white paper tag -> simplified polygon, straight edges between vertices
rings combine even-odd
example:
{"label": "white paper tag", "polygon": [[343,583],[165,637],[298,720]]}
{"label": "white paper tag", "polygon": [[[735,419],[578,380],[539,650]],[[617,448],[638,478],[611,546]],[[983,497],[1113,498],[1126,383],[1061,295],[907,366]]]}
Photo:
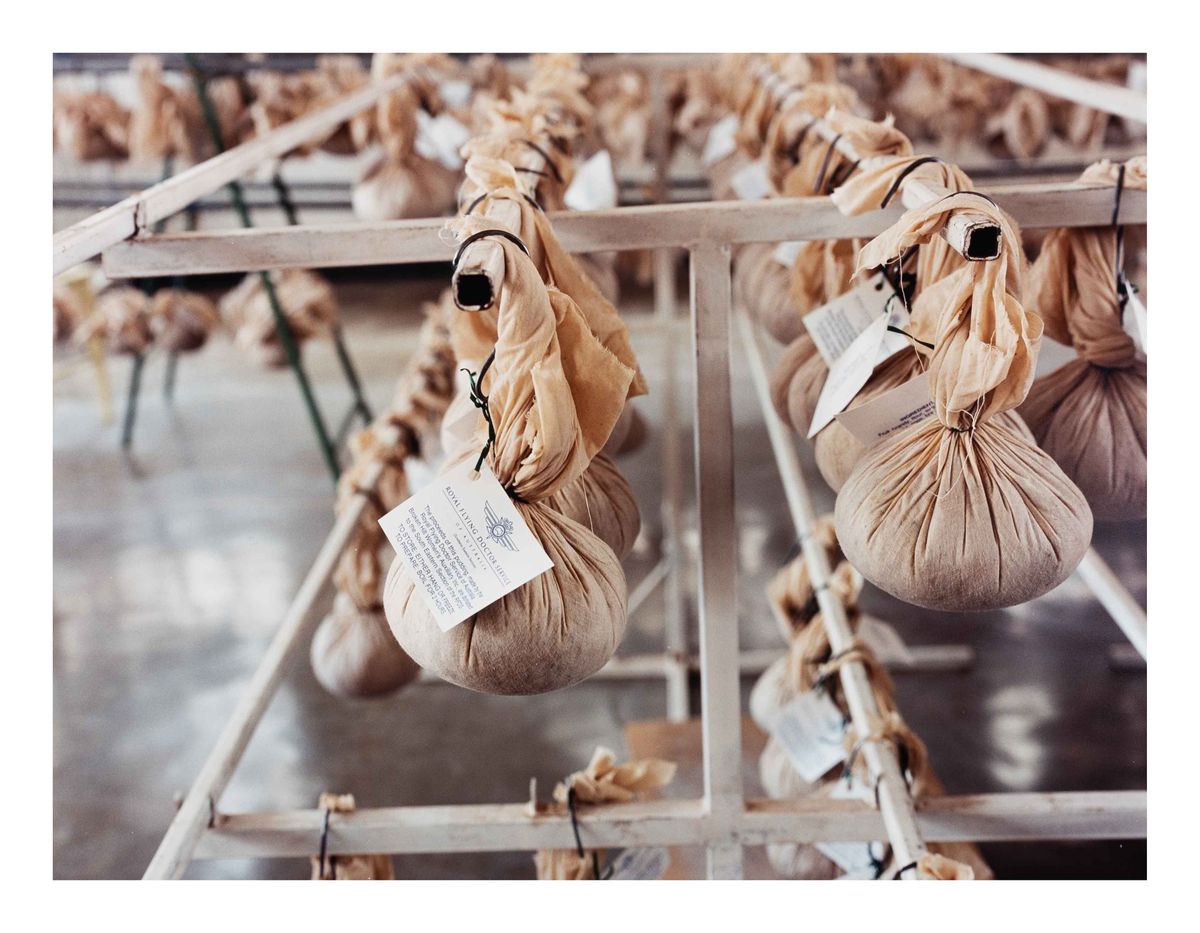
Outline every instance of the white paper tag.
{"label": "white paper tag", "polygon": [[893,663],[909,664],[913,663],[913,655],[901,636],[891,624],[869,615],[863,615],[860,619],[857,636],[885,665]]}
{"label": "white paper tag", "polygon": [[737,150],[736,133],[739,123],[737,115],[731,114],[720,120],[711,127],[706,140],[702,156],[702,160],[705,165],[711,165],[725,158]]}
{"label": "white paper tag", "polygon": [[471,97],[472,87],[470,82],[459,79],[444,80],[439,85],[439,95],[446,106],[453,108],[459,108],[467,105]]}
{"label": "white paper tag", "polygon": [[748,163],[736,172],[730,180],[731,187],[739,199],[748,200],[756,200],[768,197],[773,193],[765,161],[760,159]]}
{"label": "white paper tag", "polygon": [[455,468],[381,518],[379,523],[415,582],[417,589],[444,632],[554,566],[485,462],[477,476],[470,461]]}
{"label": "white paper tag", "polygon": [[1073,346],[1067,346],[1044,335],[1039,343],[1038,356],[1035,371],[1035,379],[1039,379],[1059,369],[1063,366],[1077,358],[1078,355]]}
{"label": "white paper tag", "polygon": [[414,146],[415,151],[424,158],[439,162],[449,169],[456,170],[462,167],[463,162],[458,150],[470,139],[470,131],[452,115],[444,112],[435,117],[431,117],[423,110],[417,110],[418,134]]}
{"label": "white paper tag", "polygon": [[610,877],[614,880],[660,880],[669,865],[670,858],[667,850],[660,846],[641,848],[626,848],[614,860]]}
{"label": "white paper tag", "polygon": [[846,759],[843,743],[845,728],[843,714],[824,691],[809,691],[799,695],[783,708],[772,724],[772,735],[781,743],[798,773],[809,783],[816,782],[832,768]]}
{"label": "white paper tag", "polygon": [[899,301],[892,301],[889,313],[880,313],[853,341],[831,366],[817,403],[812,423],[807,436],[811,438],[827,425],[838,414],[843,411],[867,382],[877,365],[908,346],[908,339],[903,334],[889,331],[889,326],[905,330],[908,325],[908,312]]}
{"label": "white paper tag", "polygon": [[870,400],[836,415],[836,419],[866,447],[870,447],[891,434],[925,420],[934,414],[935,407],[930,395],[927,374],[920,373],[908,381]]}
{"label": "white paper tag", "polygon": [[1139,353],[1144,356],[1146,352],[1147,324],[1147,310],[1137,289],[1122,272],[1121,276],[1126,292],[1127,298],[1123,314],[1123,327],[1127,334],[1132,338]]}
{"label": "white paper tag", "polygon": [[423,459],[414,457],[405,457],[404,462],[405,475],[408,488],[411,492],[419,492],[436,479],[436,468],[428,463]]}
{"label": "white paper tag", "polygon": [[852,877],[845,880],[870,879],[875,878],[875,866],[878,861],[882,861],[887,855],[881,842],[863,842],[818,842],[814,846]]}
{"label": "white paper tag", "polygon": [[778,263],[789,269],[794,263],[797,256],[805,241],[785,241],[778,244],[772,254],[772,258]]}
{"label": "white paper tag", "polygon": [[618,191],[611,156],[608,150],[604,149],[597,152],[579,166],[573,179],[564,194],[564,204],[573,210],[586,211],[605,209],[616,207],[618,200]]}
{"label": "white paper tag", "polygon": [[[881,275],[875,275],[867,282],[815,309],[803,317],[803,323],[827,367],[831,367],[863,331],[880,317],[894,292]],[[789,267],[796,257],[793,251],[787,263]]]}

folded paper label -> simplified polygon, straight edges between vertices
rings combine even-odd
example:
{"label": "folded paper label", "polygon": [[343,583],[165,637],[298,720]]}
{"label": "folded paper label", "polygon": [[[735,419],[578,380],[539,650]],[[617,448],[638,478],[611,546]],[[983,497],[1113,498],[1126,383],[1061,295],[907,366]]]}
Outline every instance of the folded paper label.
{"label": "folded paper label", "polygon": [[881,313],[876,313],[873,319],[831,365],[816,406],[812,423],[807,436],[812,438],[846,408],[870,378],[876,366],[896,353],[908,347],[908,337],[888,329],[906,330],[908,325],[908,312],[898,300],[892,301],[889,309]]}
{"label": "folded paper label", "polygon": [[711,165],[734,153],[737,149],[736,136],[739,121],[736,115],[730,114],[720,120],[712,126],[706,139],[702,160],[705,165]]}
{"label": "folded paper label", "polygon": [[800,250],[803,246],[805,241],[783,241],[778,244],[772,254],[772,258],[778,263],[789,268],[793,265]]}
{"label": "folded paper label", "polygon": [[[810,312],[802,318],[803,323],[827,367],[831,367],[853,343],[857,337],[882,315],[894,292],[881,275],[876,275],[868,281]],[[793,251],[787,265],[794,261],[796,253]],[[792,244],[782,243],[778,249]]]}
{"label": "folded paper label", "polygon": [[925,420],[934,414],[935,407],[930,394],[927,374],[919,373],[905,383],[859,405],[838,414],[835,418],[865,446],[870,447],[892,434]]}
{"label": "folded paper label", "polygon": [[745,165],[734,174],[730,181],[731,186],[739,199],[748,200],[756,200],[769,197],[773,192],[765,162],[761,160],[756,160]]}
{"label": "folded paper label", "polygon": [[1146,319],[1147,309],[1137,289],[1122,272],[1121,277],[1126,297],[1122,318],[1123,328],[1134,341],[1138,353],[1144,356],[1146,352],[1147,320]]}
{"label": "folded paper label", "polygon": [[567,207],[579,211],[590,211],[617,207],[618,193],[611,156],[608,150],[602,149],[593,155],[577,168],[576,173],[564,195],[564,201]]}
{"label": "folded paper label", "polygon": [[819,851],[834,862],[849,876],[846,880],[865,879],[874,878],[876,874],[875,867],[886,859],[886,853],[881,842],[821,842],[814,845]]}
{"label": "folded paper label", "polygon": [[384,516],[378,521],[443,632],[448,630],[553,566],[551,561],[485,462],[477,475],[469,462],[454,468]]}
{"label": "folded paper label", "polygon": [[670,859],[667,850],[659,845],[650,847],[624,849],[613,862],[611,880],[657,880],[661,879],[669,864]]}
{"label": "folded paper label", "polygon": [[439,162],[449,169],[456,170],[462,167],[463,163],[459,150],[471,137],[471,131],[449,113],[443,113],[431,118],[425,110],[417,110],[418,135],[414,145],[416,152],[424,158]]}
{"label": "folded paper label", "polygon": [[841,711],[823,691],[815,690],[802,693],[781,709],[772,724],[772,735],[780,742],[798,773],[809,783],[815,783],[832,768],[846,759],[843,742],[845,728],[844,717]]}

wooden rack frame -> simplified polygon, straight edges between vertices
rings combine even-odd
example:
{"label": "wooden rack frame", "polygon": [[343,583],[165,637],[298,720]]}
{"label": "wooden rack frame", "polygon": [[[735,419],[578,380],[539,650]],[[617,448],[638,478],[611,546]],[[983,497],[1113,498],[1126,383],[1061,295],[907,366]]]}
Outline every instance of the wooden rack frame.
{"label": "wooden rack frame", "polygon": [[[689,254],[695,420],[706,427],[694,450],[699,524],[699,657],[705,794],[696,800],[661,800],[584,809],[578,818],[586,846],[702,845],[707,848],[710,878],[740,878],[745,845],[888,838],[902,863],[916,859],[928,841],[1141,838],[1146,834],[1146,791],[988,794],[912,801],[890,744],[868,741],[861,752],[880,790],[879,809],[860,800],[746,800],[740,771],[741,723],[737,618],[732,388],[731,246],[739,243],[875,236],[895,219],[900,207],[847,219],[825,197],[642,207],[552,216],[566,248],[581,252],[650,248],[658,251],[656,298],[660,318],[672,316],[671,254],[683,249]],[[102,251],[105,270],[113,277],[424,262],[449,259],[450,250],[437,236],[444,221],[432,220],[155,236],[140,235],[153,222],[370,104],[395,85],[386,81],[197,167],[55,236],[56,271]],[[144,877],[180,877],[192,858],[308,856],[316,849],[323,814],[318,810],[226,815],[216,806],[290,664],[303,655],[338,558],[367,504],[359,493],[338,517],[239,703],[189,791]],[[380,808],[330,816],[328,853],[491,851],[570,847],[574,840],[567,815],[518,804]],[[988,193],[1024,227],[1105,225],[1111,221],[1111,191],[1072,184],[991,189]],[[813,514],[794,444],[765,398],[765,368],[755,335],[743,319],[748,356],[792,514],[814,582],[829,574],[825,556],[807,537]],[[1145,656],[1145,614],[1098,558],[1091,553],[1079,572]],[[874,710],[861,665],[848,663],[839,671],[854,720],[862,727]],[[835,651],[850,639],[843,608],[826,589],[817,594]],[[1145,223],[1145,193],[1127,190],[1121,204],[1122,223]],[[664,657],[661,671],[678,682],[687,660]],[[377,468],[362,478],[364,492],[377,483]]]}
{"label": "wooden rack frame", "polygon": [[[586,214],[565,213],[553,218],[569,249],[586,252],[626,248],[686,249],[690,257],[696,420],[707,428],[695,455],[700,531],[699,643],[706,794],[697,801],[672,800],[604,807],[580,818],[587,845],[705,844],[709,852],[709,875],[718,879],[740,876],[742,846],[769,842],[888,837],[902,860],[923,853],[926,840],[1140,837],[1145,833],[1145,792],[991,795],[912,802],[889,745],[868,742],[863,753],[881,789],[880,811],[859,802],[745,800],[740,769],[740,702],[737,618],[733,477],[730,243],[877,235],[893,217],[888,210],[845,219],[823,198],[618,209]],[[303,653],[337,556],[365,503],[360,496],[340,517],[232,718],[166,835],[146,877],[177,877],[192,857],[292,855],[311,851],[319,832],[320,811],[222,816],[214,808],[288,664]],[[139,238],[105,252],[105,266],[113,275],[275,268],[297,265],[396,263],[446,258],[450,249],[436,236],[442,221],[404,222]],[[570,846],[570,823],[563,814],[530,814],[525,805],[385,808],[331,818],[328,845],[333,854],[368,851],[467,851]],[[1111,215],[1111,190],[1065,185],[988,191],[1023,227],[1106,224]],[[788,501],[803,537],[812,517],[803,476],[786,458],[793,441],[768,417],[776,455],[782,458]],[[859,666],[847,663],[841,672],[856,722],[868,720],[872,702]],[[850,638],[838,605],[825,591],[822,607],[835,649]],[[1121,217],[1127,223],[1144,222],[1145,198],[1127,191]],[[824,555],[807,543],[804,548],[815,581],[825,578]],[[764,372],[752,348],[749,362],[761,392]],[[1124,623],[1145,635],[1144,613]]]}

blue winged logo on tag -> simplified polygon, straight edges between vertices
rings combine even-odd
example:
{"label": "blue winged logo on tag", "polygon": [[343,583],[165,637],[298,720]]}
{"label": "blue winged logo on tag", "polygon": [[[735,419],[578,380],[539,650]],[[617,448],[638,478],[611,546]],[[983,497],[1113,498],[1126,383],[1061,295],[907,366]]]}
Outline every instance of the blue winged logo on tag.
{"label": "blue winged logo on tag", "polygon": [[498,516],[489,503],[484,504],[484,513],[488,538],[492,543],[497,544],[509,551],[516,552],[518,549],[513,539],[514,524],[510,519]]}

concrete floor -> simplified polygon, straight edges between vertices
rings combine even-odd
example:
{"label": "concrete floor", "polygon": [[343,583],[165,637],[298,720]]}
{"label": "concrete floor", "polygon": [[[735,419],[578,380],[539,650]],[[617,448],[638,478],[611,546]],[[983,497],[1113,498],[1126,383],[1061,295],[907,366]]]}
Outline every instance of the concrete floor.
{"label": "concrete floor", "polygon": [[[161,399],[162,359],[149,361],[133,454],[120,454],[117,425],[101,423],[92,374],[78,357],[62,357],[57,366],[54,415],[55,877],[139,878],[173,814],[173,796],[192,782],[332,522],[331,488],[289,373],[258,370],[222,339],[181,363],[174,405]],[[623,723],[665,714],[661,683],[593,682],[541,698],[490,698],[440,684],[417,686],[383,701],[345,701],[327,695],[317,684],[305,659],[290,672],[219,805],[224,812],[311,807],[323,789],[355,793],[360,806],[518,801],[525,798],[531,775],[545,788],[585,763],[596,743],[622,748]],[[967,616],[916,610],[868,588],[864,608],[892,621],[910,643],[967,642],[979,657],[970,673],[899,675],[900,708],[930,748],[936,770],[951,792],[1143,789],[1146,779],[1146,673],[1111,671],[1106,652],[1122,635],[1074,579],[1035,603],[1014,610]],[[762,595],[766,580],[791,552],[793,536],[749,375],[740,364],[734,372],[742,645],[782,648]],[[374,405],[383,406],[411,346],[419,299],[433,298],[445,278],[379,275],[336,279],[350,345]],[[988,845],[985,850],[1000,877],[1145,877],[1145,843]],[[534,874],[528,853],[396,857],[400,878],[528,878]],[[645,448],[621,462],[642,504],[644,537],[627,565],[631,586],[654,564],[658,538],[659,448],[653,431]],[[1145,528],[1097,526],[1095,545],[1139,599],[1145,600]],[[306,861],[195,862],[188,877],[307,878]],[[335,420],[350,403],[329,346],[315,344],[304,351],[326,411]],[[662,334],[638,322],[645,295],[623,301],[653,391]],[[653,650],[662,643],[659,600],[652,598],[631,624],[622,652]],[[110,360],[119,413],[128,363]],[[833,502],[808,460],[818,508]],[[659,396],[638,403],[653,422]],[[747,792],[758,793],[756,775],[747,773]]]}

